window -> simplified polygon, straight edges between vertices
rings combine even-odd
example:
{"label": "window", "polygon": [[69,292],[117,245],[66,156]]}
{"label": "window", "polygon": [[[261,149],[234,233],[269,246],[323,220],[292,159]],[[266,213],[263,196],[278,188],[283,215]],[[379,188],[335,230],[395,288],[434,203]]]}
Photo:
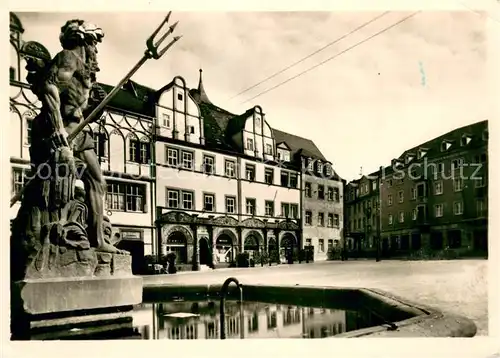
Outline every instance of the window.
{"label": "window", "polygon": [[393,201],[392,195],[390,193],[388,196],[388,204],[389,206],[392,205]]}
{"label": "window", "polygon": [[254,181],[255,179],[255,167],[254,165],[246,164],[245,173],[246,171],[246,179],[250,181]]}
{"label": "window", "polygon": [[163,127],[170,128],[170,116],[171,115],[164,113],[162,115],[162,123]]}
{"label": "window", "polygon": [[476,202],[476,206],[477,216],[480,217],[481,217],[485,216],[486,212],[486,204],[484,199],[477,199]]}
{"label": "window", "polygon": [[312,225],[312,212],[310,211],[306,211],[305,214],[305,224],[308,225]]}
{"label": "window", "polygon": [[137,184],[114,181],[107,180],[106,206],[106,210],[138,212],[144,212],[145,208],[146,194],[145,196],[146,186],[142,184]]}
{"label": "window", "polygon": [[334,193],[334,201],[336,202],[340,202],[340,193],[339,188],[335,188],[333,189]]}
{"label": "window", "polygon": [[274,201],[265,201],[265,215],[268,216],[274,216]]}
{"label": "window", "polygon": [[94,150],[98,157],[107,157],[107,155],[106,134],[102,133],[93,133],[94,146]]}
{"label": "window", "polygon": [[460,158],[452,161],[451,166],[451,170],[456,170],[462,167],[464,162],[465,161],[461,158]]}
{"label": "window", "polygon": [[404,212],[399,212],[399,222],[402,223],[404,222]]}
{"label": "window", "polygon": [[327,197],[329,201],[333,201],[334,199],[334,189],[332,187],[328,187],[327,192]]}
{"label": "window", "polygon": [[481,174],[479,177],[475,177],[474,179],[475,183],[475,187],[477,188],[484,187],[485,185],[485,179],[484,175]]}
{"label": "window", "polygon": [[422,184],[417,185],[417,196],[420,197],[425,197],[426,195],[425,184],[422,183]]}
{"label": "window", "polygon": [[230,213],[231,214],[236,213],[236,209],[235,211],[236,205],[236,197],[226,196],[226,213]]}
{"label": "window", "polygon": [[226,160],[225,163],[225,174],[227,177],[234,178],[235,176],[235,170],[236,164],[235,162],[230,160]]}
{"label": "window", "polygon": [[404,193],[403,191],[399,191],[398,193],[398,197],[399,203],[403,203],[404,201]]}
{"label": "window", "polygon": [[331,164],[326,164],[325,166],[325,170],[326,176],[330,177],[332,175],[333,171]]}
{"label": "window", "polygon": [[14,67],[10,66],[9,69],[9,77],[11,81],[17,80],[16,79],[16,69]]}
{"label": "window", "polygon": [[12,168],[12,184],[11,188],[12,194],[16,194],[20,193],[24,186],[25,180],[25,173],[24,169],[20,168]]}
{"label": "window", "polygon": [[324,226],[324,213],[318,213],[318,226]]}
{"label": "window", "polygon": [[306,182],[305,185],[305,195],[307,198],[311,198],[312,196],[312,192],[311,183]]}
{"label": "window", "polygon": [[308,158],[307,172],[308,170],[309,172],[313,170],[314,162],[312,158]]}
{"label": "window", "polygon": [[194,192],[186,190],[171,189],[167,188],[167,207],[173,209],[177,209],[194,210]]}
{"label": "window", "polygon": [[261,119],[258,117],[256,117],[255,120],[255,125],[256,129],[260,129],[261,125]]}
{"label": "window", "polygon": [[436,218],[444,216],[443,215],[443,206],[442,204],[439,204],[435,205],[435,216]]}
{"label": "window", "polygon": [[204,211],[210,212],[214,212],[215,210],[215,195],[213,194],[205,194],[203,195],[204,199]]}
{"label": "window", "polygon": [[340,218],[339,214],[334,214],[333,217],[334,218],[333,223],[334,227],[339,227],[340,225]]}
{"label": "window", "polygon": [[441,181],[439,181],[434,183],[434,193],[435,195],[439,195],[443,194],[443,182]]}
{"label": "window", "polygon": [[438,163],[437,169],[437,173],[440,174],[444,172],[444,163]]}
{"label": "window", "polygon": [[192,152],[182,151],[182,167],[185,169],[193,169],[193,154]]}
{"label": "window", "polygon": [[195,134],[195,127],[193,126],[188,126],[189,135],[190,134]]}
{"label": "window", "polygon": [[412,220],[417,220],[418,215],[418,211],[417,208],[414,208],[412,212]]}
{"label": "window", "polygon": [[193,196],[194,198],[194,193],[189,191],[182,191],[182,208],[186,210],[194,210],[194,201]]}
{"label": "window", "polygon": [[317,172],[319,173],[323,173],[323,164],[322,162],[318,160],[317,163]]}
{"label": "window", "polygon": [[451,143],[447,141],[443,141],[441,145],[441,151],[445,151],[449,149],[451,147]]}
{"label": "window", "polygon": [[252,151],[254,150],[254,143],[252,138],[247,138],[246,143],[246,149]]}
{"label": "window", "polygon": [[323,200],[325,199],[325,194],[324,185],[318,185],[318,199]]}
{"label": "window", "polygon": [[33,123],[33,119],[31,118],[26,118],[26,138],[25,143],[26,145],[30,145],[31,144],[31,140]]}
{"label": "window", "polygon": [[461,191],[462,191],[463,187],[463,180],[460,178],[455,178],[453,182],[454,184],[454,189],[456,192]]}
{"label": "window", "polygon": [[176,167],[178,166],[178,151],[177,149],[167,148],[167,163],[169,166]]}
{"label": "window", "polygon": [[270,168],[265,168],[265,182],[268,184],[273,184],[274,170]]}
{"label": "window", "polygon": [[297,219],[298,217],[298,205],[296,204],[290,204],[291,217],[294,219]]}
{"label": "window", "polygon": [[289,173],[285,171],[281,171],[281,186],[288,187],[289,183]]}
{"label": "window", "polygon": [[289,187],[292,188],[296,188],[298,183],[298,178],[297,174],[293,173],[290,173],[289,178]]}
{"label": "window", "polygon": [[415,188],[411,188],[411,197],[414,201],[417,197],[417,189]]}
{"label": "window", "polygon": [[149,163],[150,159],[150,147],[149,143],[136,140],[130,139],[129,144],[129,161],[144,164]]}
{"label": "window", "polygon": [[333,239],[329,239],[328,242],[328,251],[332,250],[333,248]]}
{"label": "window", "polygon": [[461,146],[465,146],[470,143],[471,139],[471,137],[466,135],[464,135],[461,139]]}
{"label": "window", "polygon": [[454,214],[457,215],[462,215],[463,213],[463,202],[459,201],[458,202],[454,202],[453,206],[454,210]]}
{"label": "window", "polygon": [[329,213],[328,215],[328,219],[327,226],[329,227],[333,227],[333,214]]}
{"label": "window", "polygon": [[178,100],[181,101],[183,100],[183,94],[179,93],[177,95]]}
{"label": "window", "polygon": [[287,203],[281,203],[281,216],[284,217],[289,217],[290,213],[289,208],[290,210],[289,204]]}
{"label": "window", "polygon": [[206,174],[214,174],[215,172],[215,167],[214,162],[215,164],[215,158],[212,156],[208,155],[204,155],[203,158],[203,172]]}
{"label": "window", "polygon": [[251,198],[247,198],[246,201],[246,214],[251,215],[255,215],[256,207],[256,200]]}
{"label": "window", "polygon": [[388,217],[388,221],[389,225],[392,225],[393,223],[393,218],[392,214],[389,214]]}
{"label": "window", "polygon": [[173,190],[167,189],[167,207],[173,209],[181,208],[179,206],[179,191],[177,190]]}
{"label": "window", "polygon": [[267,143],[266,142],[265,149],[265,154],[270,155],[274,154],[273,153],[273,148],[271,144]]}
{"label": "window", "polygon": [[374,180],[372,182],[372,191],[376,191],[377,189],[377,182],[378,181]]}
{"label": "window", "polygon": [[325,251],[324,244],[324,239],[319,239],[319,250],[320,252],[324,252]]}

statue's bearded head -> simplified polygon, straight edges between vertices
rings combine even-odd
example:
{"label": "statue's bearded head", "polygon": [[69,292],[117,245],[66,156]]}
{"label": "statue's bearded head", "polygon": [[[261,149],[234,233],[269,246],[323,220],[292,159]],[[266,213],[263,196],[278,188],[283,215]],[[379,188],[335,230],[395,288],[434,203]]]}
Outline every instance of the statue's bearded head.
{"label": "statue's bearded head", "polygon": [[87,63],[92,67],[94,72],[99,71],[97,64],[97,44],[101,42],[104,35],[102,29],[91,23],[76,19],[67,21],[65,25],[61,28],[60,41],[61,45],[65,49],[71,50],[82,47],[84,48],[87,59]]}

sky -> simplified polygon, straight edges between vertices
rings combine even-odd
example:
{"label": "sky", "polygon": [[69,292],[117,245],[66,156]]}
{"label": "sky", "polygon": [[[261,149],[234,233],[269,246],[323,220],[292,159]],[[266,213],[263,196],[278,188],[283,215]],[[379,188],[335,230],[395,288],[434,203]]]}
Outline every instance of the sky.
{"label": "sky", "polygon": [[[376,17],[383,12],[173,12],[169,23],[179,20],[175,35],[184,35],[161,59],[148,61],[133,77],[134,81],[158,90],[180,74],[191,88],[198,86],[199,68],[203,69],[204,86],[210,100],[216,105],[238,115],[255,105],[261,106],[271,127],[313,140],[341,177],[349,181],[387,165],[407,149],[461,126],[492,118],[495,100],[489,86],[486,17],[465,8],[463,11],[447,12],[424,11],[395,27],[351,49],[318,67],[256,98],[251,98],[340,53],[411,14],[411,12],[390,12],[376,21],[275,77],[236,97],[239,93],[314,52]],[[105,33],[103,43],[99,45],[99,82],[115,85],[143,55],[146,40],[166,14],[158,13],[28,13],[16,12],[26,30],[22,39],[42,42],[54,56],[60,49],[58,38],[60,29],[67,19],[80,18],[102,27]]]}

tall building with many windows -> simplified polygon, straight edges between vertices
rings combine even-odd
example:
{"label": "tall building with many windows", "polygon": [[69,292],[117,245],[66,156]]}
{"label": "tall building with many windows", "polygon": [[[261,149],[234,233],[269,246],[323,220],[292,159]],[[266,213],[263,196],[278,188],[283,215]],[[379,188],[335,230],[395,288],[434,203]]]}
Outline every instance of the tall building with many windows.
{"label": "tall building with many windows", "polygon": [[[392,160],[391,165],[371,176],[372,187],[365,178],[349,183],[347,187],[350,193],[346,202],[346,209],[350,237],[368,237],[368,240],[352,240],[359,243],[355,249],[359,251],[369,251],[372,246],[369,236],[364,235],[365,230],[370,224],[366,215],[367,206],[380,198],[380,224],[381,231],[380,249],[383,256],[404,256],[420,250],[437,252],[442,250],[451,251],[458,255],[468,254],[487,255],[488,244],[488,121],[482,121],[458,128],[406,151],[399,157]],[[380,185],[375,184],[374,177],[378,177]]]}
{"label": "tall building with many windows", "polygon": [[[158,91],[131,81],[126,83],[105,109],[99,121],[91,125],[96,150],[107,184],[105,201],[106,213],[113,225],[113,234],[121,237],[120,247],[132,253],[134,272],[139,272],[143,265],[145,255],[157,255],[176,252],[177,261],[193,267],[223,265],[235,259],[237,252],[248,252],[251,257],[263,252],[279,251],[283,261],[293,258],[298,249],[304,247],[303,230],[304,197],[301,191],[306,174],[302,171],[302,160],[311,156],[305,152],[312,150],[312,156],[328,163],[312,141],[279,131],[271,127],[262,108],[257,105],[237,116],[213,104],[205,92],[200,70],[199,88],[190,89],[182,77],[178,76]],[[12,194],[22,189],[29,167],[29,147],[31,132],[31,121],[39,110],[40,104],[26,82],[25,57],[48,59],[52,56],[41,43],[22,39],[23,28],[17,15],[10,13],[11,53],[10,83]],[[336,173],[331,185],[325,185],[325,190],[336,185],[339,179]],[[335,233],[327,233],[324,240],[336,239]],[[11,210],[11,218],[15,218],[18,208],[17,204]],[[323,215],[334,214],[339,210],[331,208]],[[338,230],[334,216],[331,230]],[[108,93],[112,86],[100,84]]]}
{"label": "tall building with many windows", "polygon": [[380,203],[379,190],[379,182],[380,172],[377,171],[346,184],[344,197],[345,207],[345,239],[346,249],[353,254],[367,255],[376,253],[377,239],[380,227],[380,222],[379,207]]}

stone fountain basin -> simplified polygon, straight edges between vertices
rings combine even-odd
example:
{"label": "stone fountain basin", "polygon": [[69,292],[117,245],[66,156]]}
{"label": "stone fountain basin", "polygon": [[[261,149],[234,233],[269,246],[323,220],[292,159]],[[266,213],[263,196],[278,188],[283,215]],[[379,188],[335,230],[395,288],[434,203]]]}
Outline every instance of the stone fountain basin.
{"label": "stone fountain basin", "polygon": [[[397,330],[390,330],[388,325],[379,325],[340,334],[330,338],[372,337],[376,338],[387,337],[471,337],[475,336],[477,329],[473,321],[465,317],[452,314],[427,306],[398,297],[388,292],[376,289],[362,288],[336,287],[269,285],[247,285],[243,284],[243,301],[258,301],[275,302],[280,304],[313,305],[330,306],[338,308],[353,309],[362,307],[367,308],[374,313],[397,326]],[[218,296],[222,285],[200,284],[159,284],[144,282],[143,291],[143,303],[150,303],[169,300],[175,298],[197,299]],[[238,296],[236,286],[230,285],[228,294],[234,298]]]}

